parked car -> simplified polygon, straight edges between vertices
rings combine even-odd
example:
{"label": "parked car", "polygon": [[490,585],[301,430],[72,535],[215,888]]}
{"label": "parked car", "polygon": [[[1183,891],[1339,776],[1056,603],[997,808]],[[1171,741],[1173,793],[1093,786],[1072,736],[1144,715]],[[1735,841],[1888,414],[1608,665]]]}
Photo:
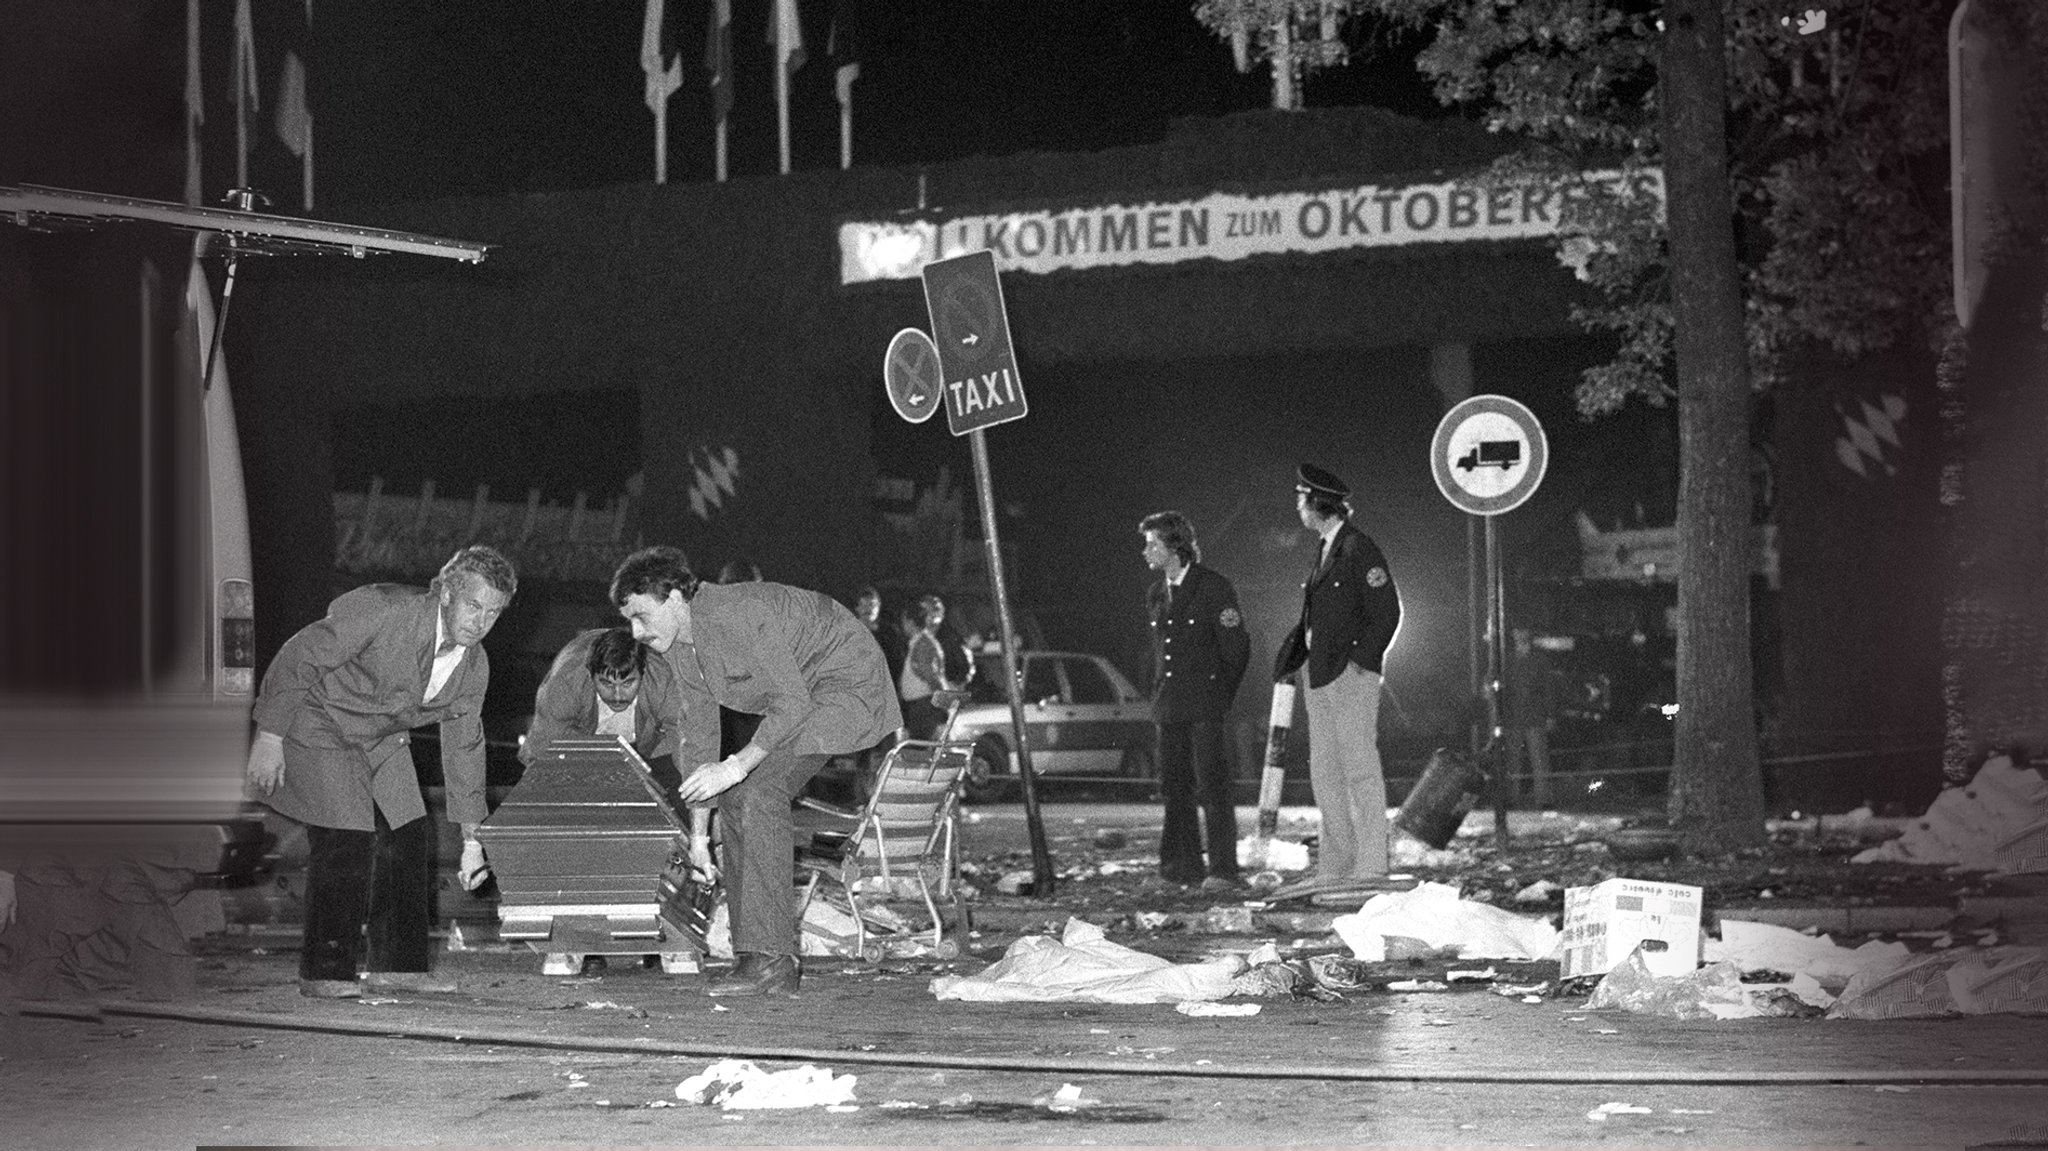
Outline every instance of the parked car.
{"label": "parked car", "polygon": [[[1153,706],[1109,660],[1093,654],[1055,651],[1026,651],[1019,654],[1025,727],[1034,772],[1040,776],[1085,776],[1157,781]],[[952,736],[975,744],[965,792],[970,801],[985,801],[1008,791],[1017,776],[1010,709],[1002,688],[1003,662],[1000,652],[983,652],[977,656],[977,673],[969,687],[970,698],[955,718]]]}

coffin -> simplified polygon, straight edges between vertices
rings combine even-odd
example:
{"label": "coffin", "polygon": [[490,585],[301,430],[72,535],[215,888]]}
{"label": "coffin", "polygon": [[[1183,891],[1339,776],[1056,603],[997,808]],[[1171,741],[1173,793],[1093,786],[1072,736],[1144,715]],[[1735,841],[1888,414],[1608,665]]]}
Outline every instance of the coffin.
{"label": "coffin", "polygon": [[555,740],[477,830],[499,884],[500,937],[552,953],[702,951],[698,918],[690,902],[686,818],[656,782],[649,766],[624,739]]}

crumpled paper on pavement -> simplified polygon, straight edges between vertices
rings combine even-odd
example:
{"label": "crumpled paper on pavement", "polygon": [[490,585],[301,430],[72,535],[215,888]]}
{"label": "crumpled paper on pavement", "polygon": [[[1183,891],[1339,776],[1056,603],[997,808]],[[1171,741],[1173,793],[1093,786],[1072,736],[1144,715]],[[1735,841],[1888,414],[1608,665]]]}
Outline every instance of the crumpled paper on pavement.
{"label": "crumpled paper on pavement", "polygon": [[1540,959],[1553,956],[1559,946],[1560,934],[1547,920],[1524,917],[1487,904],[1461,900],[1458,887],[1424,881],[1410,891],[1378,894],[1366,901],[1358,913],[1336,917],[1331,927],[1359,959],[1374,963],[1387,959],[1387,937],[1415,938],[1433,949],[1456,949],[1457,959]]}
{"label": "crumpled paper on pavement", "polygon": [[1843,988],[1859,971],[1883,971],[1904,962],[1910,953],[1904,943],[1872,940],[1854,949],[1839,946],[1827,935],[1811,936],[1784,926],[1725,919],[1720,920],[1721,938],[1705,940],[1704,962],[1732,961],[1742,972],[1769,971],[1808,975],[1824,987]]}
{"label": "crumpled paper on pavement", "polygon": [[1306,844],[1275,838],[1248,836],[1238,840],[1236,849],[1239,865],[1243,868],[1293,872],[1306,870],[1310,864],[1309,851]]}
{"label": "crumpled paper on pavement", "polygon": [[1816,1015],[1833,1000],[1810,975],[1796,975],[1790,984],[1743,984],[1737,964],[1727,961],[1713,962],[1681,976],[1660,976],[1649,970],[1639,946],[1628,958],[1605,975],[1587,1003],[1587,1009],[1620,1009],[1635,1013],[1684,1020]]}
{"label": "crumpled paper on pavement", "polygon": [[2048,949],[2033,947],[1996,947],[1987,949],[1951,949],[1920,956],[1887,968],[1871,968],[1852,978],[1828,1013],[1830,1018],[1877,1019],[1996,1013],[2048,1014]]}
{"label": "crumpled paper on pavement", "polygon": [[1001,959],[974,975],[936,977],[929,986],[936,998],[983,1002],[1086,1002],[1136,1004],[1219,1000],[1231,994],[1233,978],[1244,968],[1241,957],[1225,956],[1195,964],[1178,964],[1107,940],[1102,927],[1069,917],[1060,940],[1034,934],[1014,940]]}
{"label": "crumpled paper on pavement", "polygon": [[831,1071],[809,1064],[770,1073],[749,1060],[727,1059],[713,1063],[701,1072],[682,1081],[675,1089],[676,1098],[697,1105],[715,1105],[727,1110],[797,1109],[818,1106],[831,1106],[853,1102],[857,1076],[850,1074],[834,1076]]}

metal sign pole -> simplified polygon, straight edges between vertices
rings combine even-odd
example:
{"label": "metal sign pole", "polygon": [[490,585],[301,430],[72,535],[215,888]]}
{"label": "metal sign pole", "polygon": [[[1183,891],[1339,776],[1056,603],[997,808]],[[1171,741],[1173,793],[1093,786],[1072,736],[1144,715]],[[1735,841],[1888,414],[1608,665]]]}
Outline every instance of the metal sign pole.
{"label": "metal sign pole", "polygon": [[969,434],[992,590],[998,613],[1006,694],[1009,705],[1013,738],[1033,860],[1033,896],[1039,898],[1050,897],[1054,892],[1055,879],[1035,788],[1035,778],[1027,742],[1017,654],[1017,641],[1002,563],[985,430],[977,427]]}
{"label": "metal sign pole", "polygon": [[1485,547],[1487,567],[1487,697],[1489,726],[1488,756],[1493,795],[1496,848],[1504,853],[1509,846],[1508,809],[1512,782],[1509,777],[1513,764],[1506,737],[1502,701],[1506,663],[1504,586],[1502,576],[1501,547],[1494,516],[1485,516]]}

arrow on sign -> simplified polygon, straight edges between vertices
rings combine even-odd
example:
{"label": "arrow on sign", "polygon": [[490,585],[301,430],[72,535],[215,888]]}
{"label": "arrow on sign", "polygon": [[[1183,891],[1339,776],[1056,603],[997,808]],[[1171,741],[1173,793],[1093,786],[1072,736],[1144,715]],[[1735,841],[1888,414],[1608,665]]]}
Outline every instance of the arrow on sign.
{"label": "arrow on sign", "polygon": [[961,339],[962,343],[971,347],[979,342],[980,336],[976,333],[971,332]]}

